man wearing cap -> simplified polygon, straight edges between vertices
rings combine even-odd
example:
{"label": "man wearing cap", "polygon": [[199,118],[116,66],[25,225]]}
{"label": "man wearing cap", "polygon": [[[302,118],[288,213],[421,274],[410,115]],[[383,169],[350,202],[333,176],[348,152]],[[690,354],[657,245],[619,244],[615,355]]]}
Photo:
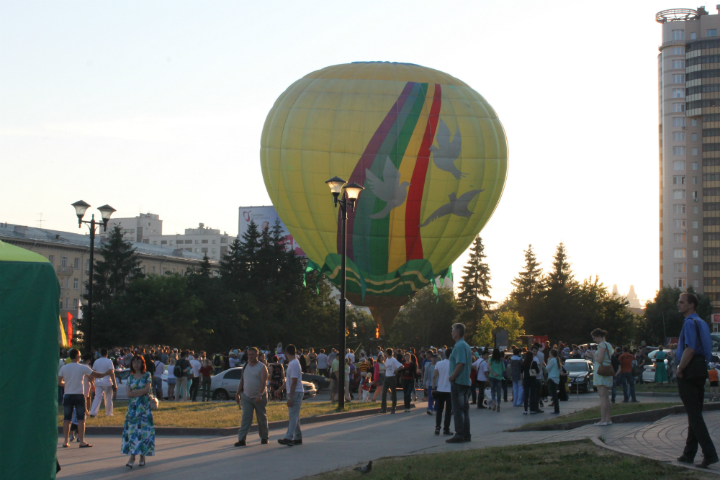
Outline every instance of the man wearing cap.
{"label": "man wearing cap", "polygon": [[233,368],[239,366],[239,361],[237,357],[238,355],[238,350],[232,350],[230,353],[230,357],[229,362],[230,368]]}

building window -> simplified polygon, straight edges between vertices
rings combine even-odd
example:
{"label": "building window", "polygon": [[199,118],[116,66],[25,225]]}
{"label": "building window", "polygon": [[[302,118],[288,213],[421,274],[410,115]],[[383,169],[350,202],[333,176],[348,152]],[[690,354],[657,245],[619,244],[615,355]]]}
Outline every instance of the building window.
{"label": "building window", "polygon": [[677,278],[676,281],[676,287],[681,288],[685,288],[686,286],[686,279],[684,278]]}
{"label": "building window", "polygon": [[685,122],[685,117],[673,117],[673,126],[676,127],[683,127],[686,125]]}
{"label": "building window", "polygon": [[223,238],[221,238],[220,241],[221,244],[226,243],[228,243],[228,239],[225,237]]}
{"label": "building window", "polygon": [[61,266],[63,267],[67,267],[67,257],[63,257],[65,256],[61,257]]}
{"label": "building window", "polygon": [[697,265],[693,265],[692,267],[693,273],[699,273],[699,266]]}
{"label": "building window", "polygon": [[717,29],[707,29],[706,32],[706,36],[709,37],[713,37],[717,36]]}
{"label": "building window", "polygon": [[185,240],[185,244],[191,244],[193,243],[192,240]]}
{"label": "building window", "polygon": [[676,185],[684,185],[686,180],[686,177],[683,175],[675,175],[677,176],[673,176],[673,184]]}
{"label": "building window", "polygon": [[161,240],[161,245],[166,245],[168,244],[167,240]]}
{"label": "building window", "polygon": [[692,170],[698,170],[698,164],[697,162],[693,162],[692,165]]}
{"label": "building window", "polygon": [[74,261],[74,267],[75,269],[79,269],[80,260],[79,258],[75,258]]}
{"label": "building window", "polygon": [[683,60],[673,60],[672,63],[672,68],[675,69],[684,69],[685,67],[685,61]]}
{"label": "building window", "polygon": [[686,152],[685,147],[686,146],[677,146],[673,147],[673,155],[680,156],[685,155]]}
{"label": "building window", "polygon": [[183,250],[190,252],[192,252],[192,248],[186,248]]}
{"label": "building window", "polygon": [[695,228],[699,228],[699,226],[698,221],[693,221],[692,224],[692,228],[697,229]]}
{"label": "building window", "polygon": [[679,190],[673,190],[673,198],[676,199],[685,199],[686,197],[686,192],[687,191],[678,189]]}
{"label": "building window", "polygon": [[212,254],[216,254],[217,250],[216,248],[212,248],[211,252]]}
{"label": "building window", "polygon": [[697,126],[697,121],[696,119],[692,119],[691,121],[691,125],[693,126]]}
{"label": "building window", "polygon": [[685,111],[685,104],[683,103],[673,103],[673,112],[680,113]]}
{"label": "building window", "polygon": [[198,253],[199,253],[200,249],[199,248],[195,248],[195,252]]}
{"label": "building window", "polygon": [[672,54],[677,55],[681,55],[685,53],[685,47],[673,47],[672,52]]}
{"label": "building window", "polygon": [[146,273],[146,270],[144,265],[142,268],[141,266],[141,271],[143,275]]}
{"label": "building window", "polygon": [[197,244],[200,242],[197,240],[195,240],[194,243]]}
{"label": "building window", "polygon": [[686,226],[686,220],[684,219],[674,219],[674,228],[678,229],[687,227]]}
{"label": "building window", "polygon": [[681,88],[674,88],[672,92],[672,98],[684,98],[685,96],[685,89]]}
{"label": "building window", "polygon": [[674,204],[673,206],[674,214],[685,214],[686,212],[686,205],[684,204]]}
{"label": "building window", "polygon": [[683,74],[675,74],[673,75],[672,76],[672,83],[676,84],[685,83],[685,75]]}
{"label": "building window", "polygon": [[75,289],[75,290],[79,289],[79,280],[78,278],[74,278],[73,285],[73,289]]}
{"label": "building window", "polygon": [[686,237],[684,233],[678,233],[674,234],[674,243],[679,244],[684,244],[686,241]]}
{"label": "building window", "polygon": [[201,248],[202,253],[206,253],[204,254],[208,253],[208,248],[206,247],[202,247],[204,248]]}
{"label": "building window", "polygon": [[691,137],[693,141],[696,141],[697,139],[697,135],[696,133],[692,133]]}
{"label": "building window", "polygon": [[684,30],[672,30],[672,40],[684,40],[685,38],[685,34]]}
{"label": "building window", "polygon": [[692,238],[693,243],[699,243],[699,236],[697,235],[693,235]]}
{"label": "building window", "polygon": [[684,141],[686,140],[686,136],[685,132],[673,132],[673,141]]}
{"label": "building window", "polygon": [[675,248],[673,251],[674,258],[686,258],[686,249],[684,248]]}
{"label": "building window", "polygon": [[213,239],[212,242],[212,244],[216,244],[216,240]]}
{"label": "building window", "polygon": [[154,266],[152,266],[152,270],[151,270],[153,274],[156,273],[156,267]]}
{"label": "building window", "polygon": [[699,251],[697,250],[693,250],[692,253],[692,258],[698,258],[699,256]]}
{"label": "building window", "polygon": [[692,194],[692,198],[696,203],[699,199],[698,194],[698,191],[693,191]]}
{"label": "building window", "polygon": [[693,156],[697,156],[698,154],[698,149],[694,147],[691,150],[691,152]]}
{"label": "building window", "polygon": [[693,214],[698,214],[698,208],[697,206],[693,206]]}
{"label": "building window", "polygon": [[206,239],[204,239],[200,242],[203,244],[207,244],[208,242],[208,240]]}
{"label": "building window", "polygon": [[686,271],[686,264],[684,263],[675,263],[674,266],[674,272],[679,273],[685,273]]}
{"label": "building window", "polygon": [[699,281],[700,280],[696,279],[694,280],[693,281],[693,287],[697,289],[698,288],[700,287],[699,282]]}
{"label": "building window", "polygon": [[684,161],[674,161],[673,164],[674,170],[677,171],[684,171],[686,168],[686,162]]}
{"label": "building window", "polygon": [[54,255],[49,255],[48,258],[49,262],[52,264],[54,264]]}

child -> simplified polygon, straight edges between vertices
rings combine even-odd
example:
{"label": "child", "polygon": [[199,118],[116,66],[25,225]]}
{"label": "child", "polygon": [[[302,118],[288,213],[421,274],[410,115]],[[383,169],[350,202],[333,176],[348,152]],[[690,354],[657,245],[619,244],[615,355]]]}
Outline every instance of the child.
{"label": "child", "polygon": [[71,442],[76,438],[78,443],[80,441],[78,427],[78,423],[76,409],[73,409],[73,415],[72,415],[70,431],[69,436],[69,442]]}
{"label": "child", "polygon": [[363,383],[361,388],[362,390],[362,400],[363,402],[367,402],[369,400],[369,396],[371,388],[371,382],[366,379],[363,379]]}
{"label": "child", "polygon": [[709,370],[708,373],[710,384],[710,388],[711,396],[710,401],[718,401],[718,383],[719,379],[718,366],[714,368]]}

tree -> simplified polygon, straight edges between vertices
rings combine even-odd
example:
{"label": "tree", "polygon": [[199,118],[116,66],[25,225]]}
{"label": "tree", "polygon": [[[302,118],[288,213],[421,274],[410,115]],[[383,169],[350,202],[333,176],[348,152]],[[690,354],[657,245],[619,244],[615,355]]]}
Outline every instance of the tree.
{"label": "tree", "polygon": [[463,269],[464,274],[460,283],[460,290],[457,303],[462,312],[460,320],[470,332],[476,330],[481,319],[490,308],[491,304],[490,283],[491,278],[489,265],[483,261],[486,257],[481,237],[477,236],[470,250],[470,257],[467,264]]}
{"label": "tree", "polygon": [[[654,299],[647,302],[643,328],[640,340],[645,340],[649,345],[665,344],[666,338],[679,336],[685,318],[677,311],[677,303],[683,291],[669,286],[663,286],[657,293]],[[688,287],[687,292],[692,293],[698,296],[699,304],[697,310],[698,315],[709,324],[712,311],[712,305],[710,297],[696,293],[692,287]]]}
{"label": "tree", "polygon": [[526,316],[532,309],[532,303],[537,297],[542,287],[542,270],[530,243],[525,253],[525,264],[524,268],[512,282],[514,289],[511,294],[511,298],[516,302],[519,311]]}
{"label": "tree", "polygon": [[471,339],[472,345],[481,346],[489,346],[493,344],[493,332],[495,328],[494,323],[488,314],[485,314],[478,325],[475,333]]}
{"label": "tree", "polygon": [[452,325],[460,312],[452,291],[446,288],[440,288],[436,297],[431,284],[418,292],[400,311],[397,318],[387,333],[387,344],[405,347],[415,347],[419,345],[428,346],[432,345],[453,344],[451,333]]}
{"label": "tree", "polygon": [[506,329],[509,333],[509,340],[512,342],[516,340],[520,335],[525,335],[525,330],[523,329],[524,323],[524,319],[517,311],[511,310],[504,310],[506,311],[501,311],[496,314],[495,327],[497,329]]}

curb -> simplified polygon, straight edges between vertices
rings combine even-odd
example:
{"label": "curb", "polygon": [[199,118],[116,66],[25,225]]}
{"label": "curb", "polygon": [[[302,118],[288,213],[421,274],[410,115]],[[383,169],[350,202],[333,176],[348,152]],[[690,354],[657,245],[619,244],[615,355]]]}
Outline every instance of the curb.
{"label": "curb", "polygon": [[[170,436],[232,436],[236,435],[240,426],[233,427],[213,428],[164,427],[155,427],[155,435]],[[345,419],[371,415],[380,414],[381,408],[375,408],[371,409],[366,409],[335,413],[310,417],[301,417],[301,425],[305,425],[328,422]],[[100,427],[102,426],[86,426],[84,433],[94,435],[122,435],[124,427],[116,426]],[[268,423],[268,430],[287,428],[290,420],[282,420]],[[258,432],[258,424],[253,424],[250,428],[249,433]],[[63,426],[58,426],[58,434],[63,435]],[[415,408],[415,404],[411,403],[410,408]]]}
{"label": "curb", "polygon": [[[611,416],[612,422],[617,423],[653,422],[672,414],[681,414],[686,413],[685,406],[677,406],[659,409]],[[546,431],[569,430],[595,423],[600,420],[599,418],[578,421],[531,427],[522,427],[508,431],[512,432],[535,431]],[[720,410],[720,403],[708,404],[703,405],[703,411],[707,411]]]}

